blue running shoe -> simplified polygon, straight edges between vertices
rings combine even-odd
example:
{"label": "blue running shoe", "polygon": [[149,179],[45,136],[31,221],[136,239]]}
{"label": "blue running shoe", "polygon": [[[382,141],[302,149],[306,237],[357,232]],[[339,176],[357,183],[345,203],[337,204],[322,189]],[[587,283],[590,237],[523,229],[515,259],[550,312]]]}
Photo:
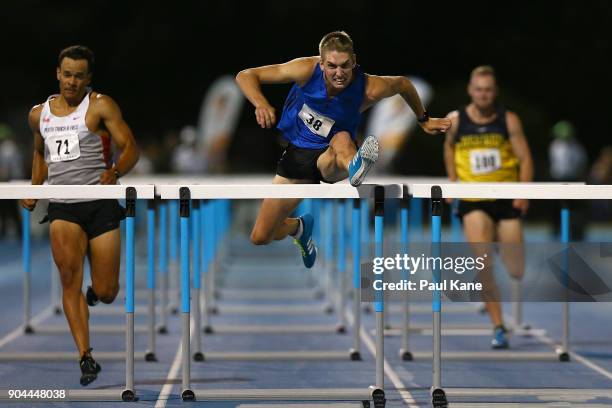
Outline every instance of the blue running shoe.
{"label": "blue running shoe", "polygon": [[365,140],[349,164],[349,180],[351,185],[355,187],[360,185],[363,181],[365,177],[378,158],[379,146],[376,136],[370,135]]}
{"label": "blue running shoe", "polygon": [[298,218],[302,221],[303,231],[299,239],[294,239],[294,243],[300,249],[305,267],[310,268],[314,265],[316,258],[317,253],[317,249],[312,239],[312,235],[314,223],[314,220],[311,214],[305,214]]}
{"label": "blue running shoe", "polygon": [[492,349],[505,349],[509,347],[509,343],[507,337],[507,332],[504,326],[497,326],[494,330],[494,337],[491,343]]}

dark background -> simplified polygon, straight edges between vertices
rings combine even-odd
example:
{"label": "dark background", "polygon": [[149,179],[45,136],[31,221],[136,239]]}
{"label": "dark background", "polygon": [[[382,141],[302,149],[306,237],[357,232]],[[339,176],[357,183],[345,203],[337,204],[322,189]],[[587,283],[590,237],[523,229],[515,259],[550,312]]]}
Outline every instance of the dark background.
{"label": "dark background", "polygon": [[[168,133],[195,122],[203,96],[212,80],[222,74],[234,74],[246,67],[283,62],[299,56],[316,55],[319,38],[331,30],[344,29],[353,37],[359,62],[367,73],[395,75],[408,74],[421,76],[434,85],[435,97],[428,110],[437,117],[466,103],[465,85],[472,67],[489,63],[497,69],[502,101],[521,116],[536,162],[536,178],[547,178],[547,147],[553,122],[562,119],[572,120],[592,162],[602,147],[610,143],[610,64],[612,32],[612,2],[604,0],[585,1],[455,2],[407,1],[395,2],[354,0],[349,2],[266,0],[251,2],[234,0],[187,2],[117,2],[97,0],[80,2],[50,1],[3,1],[0,39],[2,46],[2,97],[0,101],[0,121],[9,122],[18,132],[20,138],[31,139],[25,123],[28,109],[58,90],[54,72],[60,49],[79,42],[95,50],[97,61],[94,74],[94,89],[110,95],[119,103],[140,144],[163,144]],[[247,103],[242,113],[238,132],[230,150],[231,171],[273,172],[279,152],[277,132],[257,129],[251,106]],[[418,130],[405,146],[395,166],[398,173],[443,175],[442,137],[429,136]],[[289,86],[264,87],[265,93],[279,112]]]}

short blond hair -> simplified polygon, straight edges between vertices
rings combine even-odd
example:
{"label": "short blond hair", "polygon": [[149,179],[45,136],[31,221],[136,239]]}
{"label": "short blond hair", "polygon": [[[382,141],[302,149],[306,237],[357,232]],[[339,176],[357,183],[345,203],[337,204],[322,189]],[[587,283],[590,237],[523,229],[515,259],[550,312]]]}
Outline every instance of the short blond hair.
{"label": "short blond hair", "polygon": [[353,42],[350,36],[344,31],[334,31],[325,35],[321,40],[319,44],[319,52],[320,56],[323,56],[324,52],[330,51],[345,52],[353,56],[354,54]]}
{"label": "short blond hair", "polygon": [[489,75],[496,79],[496,75],[495,70],[492,66],[488,65],[481,65],[473,69],[470,75],[470,80],[471,80],[476,76],[484,76]]}

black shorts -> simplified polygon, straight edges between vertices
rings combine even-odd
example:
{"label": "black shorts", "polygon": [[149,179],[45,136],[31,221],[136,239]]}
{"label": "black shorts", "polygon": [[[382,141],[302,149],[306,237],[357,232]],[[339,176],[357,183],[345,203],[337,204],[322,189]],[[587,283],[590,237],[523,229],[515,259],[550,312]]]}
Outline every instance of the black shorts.
{"label": "black shorts", "polygon": [[483,211],[492,218],[495,223],[505,219],[515,219],[521,217],[521,211],[512,206],[512,200],[479,201],[468,201],[460,200],[457,209],[458,216],[462,219],[467,214],[472,211],[479,210]]}
{"label": "black shorts", "polygon": [[116,200],[110,199],[106,200],[98,200],[76,203],[60,203],[50,202],[48,208],[48,218],[51,223],[55,220],[65,220],[80,225],[82,229],[86,232],[88,239],[90,240],[104,233],[118,228],[121,220],[125,219],[126,211]]}
{"label": "black shorts", "polygon": [[309,149],[297,147],[290,143],[286,148],[283,153],[277,164],[276,174],[289,179],[308,180],[318,183],[324,180],[317,166],[317,159],[329,148],[313,149]]}

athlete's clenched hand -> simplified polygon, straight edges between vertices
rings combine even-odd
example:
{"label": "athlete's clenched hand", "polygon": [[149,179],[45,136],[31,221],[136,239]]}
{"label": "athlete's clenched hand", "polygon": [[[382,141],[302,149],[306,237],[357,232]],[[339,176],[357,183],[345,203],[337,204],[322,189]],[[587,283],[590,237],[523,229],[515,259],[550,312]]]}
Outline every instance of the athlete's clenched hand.
{"label": "athlete's clenched hand", "polygon": [[267,104],[262,104],[264,105],[257,106],[255,110],[256,119],[261,128],[271,128],[275,124],[276,120],[275,109],[271,105]]}
{"label": "athlete's clenched hand", "polygon": [[451,126],[451,120],[448,118],[430,118],[425,122],[419,124],[425,132],[429,134],[434,134],[445,133]]}

